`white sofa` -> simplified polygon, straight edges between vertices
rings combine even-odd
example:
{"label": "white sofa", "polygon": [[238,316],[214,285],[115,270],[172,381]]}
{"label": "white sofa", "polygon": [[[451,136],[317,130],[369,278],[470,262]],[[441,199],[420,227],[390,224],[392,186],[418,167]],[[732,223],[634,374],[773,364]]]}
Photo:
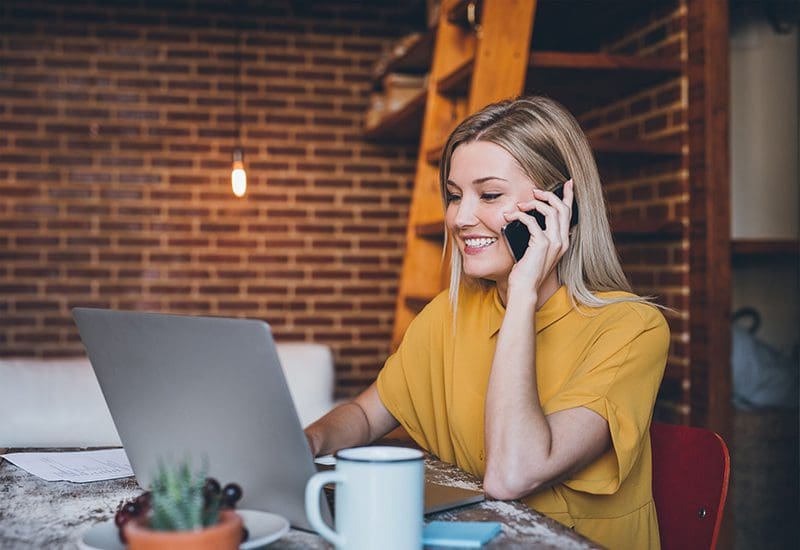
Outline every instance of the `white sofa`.
{"label": "white sofa", "polygon": [[[0,358],[0,447],[72,447],[117,446],[121,444],[88,358],[70,358],[60,359]],[[333,407],[334,371],[332,353],[327,346],[307,343],[277,343],[277,351],[301,422],[304,427]]]}

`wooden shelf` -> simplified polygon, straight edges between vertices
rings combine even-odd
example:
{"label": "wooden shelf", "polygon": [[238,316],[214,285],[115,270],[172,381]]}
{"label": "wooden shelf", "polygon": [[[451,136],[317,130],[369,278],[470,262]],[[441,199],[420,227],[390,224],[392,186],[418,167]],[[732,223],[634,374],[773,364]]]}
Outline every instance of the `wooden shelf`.
{"label": "wooden shelf", "polygon": [[554,51],[533,51],[530,56],[526,81],[526,93],[541,94],[556,98],[576,115],[596,106],[606,104],[637,92],[641,90],[680,76],[683,64],[678,60],[639,57],[615,54]]}
{"label": "wooden shelf", "polygon": [[[544,51],[530,53],[526,90],[540,93],[557,98],[576,114],[599,104],[606,103],[680,74],[681,64],[677,61],[598,53],[585,53]],[[388,115],[374,127],[365,129],[366,138],[392,141],[411,141],[418,139],[424,108],[425,94],[423,90],[407,106]],[[600,145],[596,149],[602,153],[649,154],[671,155],[680,153],[680,143],[675,141],[661,142],[612,142],[608,140],[597,140]],[[467,60],[448,74],[438,79],[435,84],[437,91],[443,94],[459,94],[466,93],[474,66],[473,60]]]}
{"label": "wooden shelf", "polygon": [[[609,54],[604,52],[590,53],[555,51],[531,51],[526,79],[526,90],[531,90],[558,98],[582,110],[594,105],[606,103],[617,98],[680,75],[682,63],[678,60]],[[458,66],[449,74],[442,76],[436,83],[437,92],[444,94],[465,94],[468,89],[471,75],[474,68],[474,60],[470,59]]]}
{"label": "wooden shelf", "polygon": [[[679,238],[683,235],[683,226],[681,222],[670,220],[634,220],[626,219],[611,222],[612,232],[615,238],[626,241],[635,240],[673,240]],[[418,237],[438,241],[442,241],[444,234],[444,220],[420,223],[415,226],[415,232]]]}
{"label": "wooden shelf", "polygon": [[[651,157],[665,157],[678,156],[682,154],[682,146],[679,137],[654,140],[621,140],[605,138],[593,138],[589,136],[589,142],[599,162],[614,157],[644,156]],[[433,166],[438,165],[441,156],[444,143],[440,143],[429,149],[425,154],[426,161]]]}
{"label": "wooden shelf", "polygon": [[415,314],[422,310],[435,296],[426,296],[406,295],[405,299],[405,303],[406,307],[413,311]]}
{"label": "wooden shelf", "polygon": [[776,257],[791,257],[796,258],[800,257],[800,240],[796,239],[733,239],[731,242],[731,255],[735,258]]}
{"label": "wooden shelf", "polygon": [[682,154],[682,146],[680,138],[676,137],[667,139],[649,140],[622,140],[603,138],[590,138],[589,139],[591,147],[598,157],[615,156],[641,155],[652,156],[677,156]]}
{"label": "wooden shelf", "polygon": [[670,220],[648,219],[642,219],[636,220],[628,218],[624,219],[611,220],[611,228],[615,239],[628,241],[633,240],[672,240],[677,239],[683,236],[683,225],[680,221]]}
{"label": "wooden shelf", "polygon": [[610,70],[615,71],[624,70],[640,72],[655,72],[675,74],[681,72],[682,64],[679,60],[625,55],[602,52],[580,52],[537,50],[532,50],[529,59],[529,68],[564,68]]}
{"label": "wooden shelf", "polygon": [[427,90],[422,89],[402,108],[387,114],[374,126],[364,128],[364,134],[365,138],[391,142],[418,142],[424,112]]}
{"label": "wooden shelf", "polygon": [[462,95],[467,93],[471,76],[474,68],[474,59],[468,59],[453,69],[452,72],[438,79],[436,83],[436,88],[437,92],[447,95]]}
{"label": "wooden shelf", "polygon": [[[679,60],[596,53],[553,51],[533,51],[530,55],[526,80],[526,92],[542,94],[557,98],[577,114],[594,106],[604,104],[642,89],[679,76],[682,68]],[[438,92],[444,94],[466,94],[474,67],[474,60],[467,60],[450,73],[439,78],[435,84]]]}
{"label": "wooden shelf", "polygon": [[596,51],[614,41],[633,27],[643,28],[649,19],[658,18],[660,12],[671,12],[678,2],[674,0],[632,0],[568,2],[561,0],[539,0],[532,39],[532,47],[536,49],[563,49],[567,47],[574,51]]}
{"label": "wooden shelf", "polygon": [[437,166],[440,160],[441,156],[445,143],[440,143],[426,151],[425,156],[427,162],[433,166]]}
{"label": "wooden shelf", "polygon": [[[561,0],[538,0],[534,30],[532,34],[532,47],[540,50],[568,48],[572,51],[596,51],[617,38],[631,27],[652,17],[654,11],[673,11],[676,0],[617,0],[613,2],[594,1],[572,2]],[[453,5],[448,12],[447,18],[450,23],[469,28],[466,9],[471,0],[460,0]],[[477,23],[481,21],[482,1],[476,0]]]}
{"label": "wooden shelf", "polygon": [[434,42],[436,33],[435,28],[416,34],[414,39],[408,43],[402,51],[398,51],[378,61],[373,69],[373,77],[378,87],[383,77],[392,72],[399,72],[421,74],[428,72],[431,62]]}
{"label": "wooden shelf", "polygon": [[442,220],[419,223],[415,225],[415,233],[418,237],[441,242],[444,235],[444,220]]}

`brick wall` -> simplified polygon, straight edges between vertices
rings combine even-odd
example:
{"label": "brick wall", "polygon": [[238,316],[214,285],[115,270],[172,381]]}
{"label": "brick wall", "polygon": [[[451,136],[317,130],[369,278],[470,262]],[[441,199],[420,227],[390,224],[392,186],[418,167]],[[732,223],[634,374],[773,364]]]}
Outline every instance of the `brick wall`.
{"label": "brick wall", "polygon": [[[655,301],[671,309],[663,311],[671,328],[671,344],[667,366],[656,406],[656,419],[685,424],[689,418],[689,270],[688,206],[687,115],[688,102],[685,77],[677,77],[581,115],[581,123],[590,135],[623,139],[677,139],[683,144],[683,155],[628,157],[599,163],[611,219],[633,219],[680,223],[684,228],[681,236],[659,235],[614,237],[624,269],[637,293],[654,297]],[[687,56],[686,7],[682,1],[671,5],[664,2],[665,10],[652,16],[649,22],[640,25],[606,48],[610,52],[649,56],[656,55],[685,61]]]}
{"label": "brick wall", "polygon": [[[422,4],[400,7],[394,2],[259,2],[235,14],[224,2],[121,3],[3,2],[0,48],[0,355],[54,356],[83,354],[68,309],[80,305],[261,318],[271,322],[279,341],[304,340],[329,344],[335,352],[339,395],[351,395],[371,381],[388,352],[416,147],[368,143],[360,135],[374,61],[402,34],[421,25]],[[655,295],[675,312],[666,312],[672,331],[670,359],[657,407],[660,419],[684,422],[688,417],[689,366],[688,289],[688,237],[616,239],[625,268],[638,292]],[[612,216],[687,221],[688,173],[685,156],[630,158],[600,164]],[[686,81],[677,78],[579,116],[590,135],[629,138],[686,137]],[[686,56],[686,9],[682,2],[606,48],[618,52]],[[242,133],[250,184],[246,199],[235,199],[229,189],[231,150],[235,143],[235,64],[237,35],[242,38]]]}
{"label": "brick wall", "polygon": [[[0,356],[64,356],[84,353],[69,313],[74,305],[261,318],[271,323],[278,341],[314,341],[330,345],[335,352],[338,394],[351,395],[371,381],[388,353],[416,148],[368,143],[360,135],[374,61],[399,37],[422,22],[421,3],[252,1],[237,12],[225,1],[93,2],[3,1],[0,15]],[[242,134],[249,185],[245,199],[235,199],[230,190],[231,151],[235,144],[235,64],[237,38],[241,38]]]}

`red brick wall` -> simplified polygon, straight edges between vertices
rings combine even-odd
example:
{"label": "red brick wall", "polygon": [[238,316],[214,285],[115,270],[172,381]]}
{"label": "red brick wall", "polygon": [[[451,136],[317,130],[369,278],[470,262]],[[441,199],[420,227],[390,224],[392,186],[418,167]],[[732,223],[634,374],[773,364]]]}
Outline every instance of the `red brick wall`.
{"label": "red brick wall", "polygon": [[[671,344],[667,367],[656,407],[656,419],[685,424],[689,417],[689,262],[688,209],[687,115],[688,101],[685,78],[677,77],[585,114],[579,118],[588,133],[597,137],[627,139],[678,139],[683,145],[683,155],[661,157],[647,156],[618,159],[611,163],[600,162],[601,173],[612,219],[660,220],[664,222],[680,222],[684,228],[681,236],[658,235],[615,238],[625,271],[638,294],[653,296],[657,302],[671,309],[664,312],[671,328]],[[669,3],[664,4],[666,9],[606,48],[611,52],[651,56],[656,55],[685,61],[687,55],[686,8],[682,1],[671,7]]]}
{"label": "red brick wall", "polygon": [[[261,318],[271,323],[278,341],[312,341],[331,345],[336,357],[338,394],[351,394],[370,382],[388,352],[416,148],[366,143],[360,132],[371,84],[370,69],[378,56],[423,19],[422,4],[406,8],[403,2],[252,2],[238,13],[224,1],[114,2],[37,2],[4,0],[0,15],[0,356],[58,356],[84,353],[69,313],[74,305]],[[235,63],[237,28],[242,41],[242,133],[249,184],[247,198],[237,200],[230,191],[231,151],[235,144]]]}
{"label": "red brick wall", "polygon": [[[149,8],[113,3],[18,2],[0,4],[0,293],[0,355],[54,356],[83,354],[68,309],[80,305],[261,318],[271,322],[279,341],[304,340],[329,344],[335,352],[339,395],[351,395],[372,380],[388,351],[417,147],[368,143],[361,136],[373,62],[400,36],[422,22],[422,3],[400,8],[393,2],[262,2],[235,15],[225,2],[153,2]],[[688,418],[689,364],[688,291],[688,238],[617,239],[623,263],[637,291],[655,295],[675,312],[666,314],[673,332],[670,358],[658,405],[660,419],[682,421]],[[612,216],[687,221],[688,172],[684,157],[629,159],[600,165]],[[579,117],[589,134],[624,138],[685,136],[687,99],[685,80],[677,78]],[[609,46],[608,50],[686,57],[686,8],[682,4]],[[234,78],[237,24],[242,37],[243,135],[249,182],[248,197],[236,200],[229,188],[230,154],[236,140]]]}

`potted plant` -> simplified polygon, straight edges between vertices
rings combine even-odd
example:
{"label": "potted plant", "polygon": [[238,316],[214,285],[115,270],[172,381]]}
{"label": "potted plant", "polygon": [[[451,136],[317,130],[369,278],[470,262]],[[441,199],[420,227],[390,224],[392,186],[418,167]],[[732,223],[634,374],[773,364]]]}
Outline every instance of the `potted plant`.
{"label": "potted plant", "polygon": [[229,483],[223,489],[215,479],[206,477],[204,471],[193,472],[188,462],[184,461],[172,466],[161,463],[152,484],[151,490],[130,501],[120,504],[114,520],[120,529],[120,537],[131,550],[176,549],[236,549],[247,535],[240,517],[233,509],[243,493],[236,483]]}

